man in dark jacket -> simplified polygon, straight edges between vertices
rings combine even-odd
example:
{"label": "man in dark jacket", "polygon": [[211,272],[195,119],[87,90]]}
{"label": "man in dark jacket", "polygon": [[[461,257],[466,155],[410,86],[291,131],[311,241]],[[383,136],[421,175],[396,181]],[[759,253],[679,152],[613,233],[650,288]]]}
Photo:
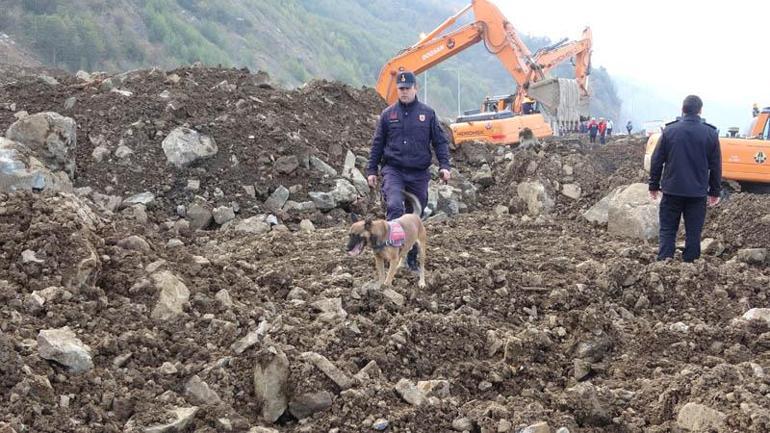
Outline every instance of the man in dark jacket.
{"label": "man in dark jacket", "polygon": [[[440,178],[445,182],[450,179],[450,162],[448,140],[433,109],[417,100],[416,76],[411,72],[405,71],[397,74],[396,79],[399,101],[382,111],[373,139],[367,171],[367,179],[370,187],[376,188],[378,171],[383,176],[382,192],[387,205],[386,214],[387,220],[393,220],[408,212],[412,212],[411,203],[404,203],[403,189],[417,196],[423,209],[427,206],[429,181],[431,177],[429,169],[433,158],[431,146],[435,152],[440,168]],[[410,252],[407,258],[407,264],[412,271],[417,269],[417,250],[415,246]]]}
{"label": "man in dark jacket", "polygon": [[699,96],[691,95],[684,98],[681,117],[665,126],[652,157],[650,172],[649,189],[651,199],[657,200],[662,189],[663,195],[660,203],[659,218],[660,225],[658,261],[674,257],[675,244],[680,218],[684,216],[686,240],[683,258],[684,262],[691,262],[700,257],[700,238],[705,219],[706,205],[715,206],[720,202],[721,182],[721,152],[716,128],[702,121],[700,117],[703,103]]}

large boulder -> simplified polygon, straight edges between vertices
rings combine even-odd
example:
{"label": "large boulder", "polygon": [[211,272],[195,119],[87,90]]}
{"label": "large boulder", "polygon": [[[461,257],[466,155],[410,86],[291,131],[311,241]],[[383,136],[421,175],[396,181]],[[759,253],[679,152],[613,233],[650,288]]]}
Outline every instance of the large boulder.
{"label": "large boulder", "polygon": [[335,188],[330,192],[335,201],[338,205],[348,203],[355,201],[358,196],[357,190],[348,180],[342,179],[337,179]]}
{"label": "large boulder", "polygon": [[537,216],[542,214],[546,214],[554,207],[554,200],[548,193],[545,186],[542,182],[535,180],[537,181],[524,182],[520,183],[517,188],[518,195],[527,205],[529,215]]}
{"label": "large boulder", "polygon": [[33,191],[62,191],[71,192],[73,188],[69,177],[66,172],[62,171],[53,172],[49,169],[35,156],[30,148],[20,143],[0,137],[0,192]]}
{"label": "large boulder", "polygon": [[647,240],[653,240],[657,238],[659,229],[659,208],[658,203],[650,200],[649,195],[648,185],[643,183],[635,183],[622,190],[608,202],[608,232],[623,237]]}
{"label": "large boulder", "polygon": [[333,209],[337,206],[336,201],[332,193],[326,192],[309,192],[308,194],[314,204],[319,210],[326,211]]}
{"label": "large boulder", "polygon": [[583,217],[590,222],[598,224],[607,224],[608,220],[608,214],[609,204],[619,193],[625,189],[625,187],[618,187],[585,212],[583,213]]}
{"label": "large boulder", "polygon": [[168,136],[162,141],[162,146],[168,162],[179,168],[185,167],[200,159],[215,155],[219,151],[215,142],[211,137],[199,133],[195,130],[183,127],[178,127],[170,132]]}
{"label": "large boulder", "polygon": [[43,112],[22,118],[11,125],[6,132],[6,138],[20,143],[30,148],[33,153],[52,171],[65,171],[70,177],[74,179],[75,167],[75,158],[77,143],[76,122],[72,119],[53,112]]}
{"label": "large boulder", "polygon": [[264,421],[272,423],[276,421],[284,412],[288,405],[288,400],[287,391],[289,371],[289,363],[288,359],[284,353],[274,348],[270,348],[262,351],[258,354],[253,376],[255,393],[256,397],[262,404],[262,410],[261,414]]}

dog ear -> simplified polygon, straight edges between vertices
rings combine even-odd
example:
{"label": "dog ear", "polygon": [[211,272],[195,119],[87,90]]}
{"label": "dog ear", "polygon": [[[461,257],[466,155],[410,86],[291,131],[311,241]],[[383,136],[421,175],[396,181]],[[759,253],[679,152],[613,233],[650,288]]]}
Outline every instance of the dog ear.
{"label": "dog ear", "polygon": [[351,222],[355,223],[356,222],[360,220],[360,218],[356,213],[352,212],[351,212],[350,216],[351,220]]}
{"label": "dog ear", "polygon": [[371,217],[367,217],[365,221],[364,227],[368,232],[371,228],[372,224],[373,221]]}

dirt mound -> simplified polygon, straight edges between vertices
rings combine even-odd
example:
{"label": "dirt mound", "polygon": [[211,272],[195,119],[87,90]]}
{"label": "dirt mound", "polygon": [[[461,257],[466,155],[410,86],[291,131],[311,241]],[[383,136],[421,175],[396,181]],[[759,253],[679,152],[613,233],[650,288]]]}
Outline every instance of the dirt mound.
{"label": "dirt mound", "polygon": [[526,205],[519,200],[518,185],[523,182],[540,182],[553,205],[550,212],[573,220],[616,187],[636,182],[646,182],[646,175],[642,168],[645,140],[641,138],[611,138],[605,146],[590,144],[585,136],[552,137],[529,146],[512,148],[474,143],[462,146],[455,154],[455,161],[468,178],[473,178],[475,170],[485,164],[490,165],[495,177],[494,182],[481,190],[480,203],[488,209],[496,205],[506,206],[514,213],[525,210]]}
{"label": "dirt mound", "polygon": [[96,250],[101,240],[94,232],[102,222],[91,210],[86,203],[69,194],[36,198],[30,194],[15,195],[0,195],[0,244],[3,252],[0,256],[0,265],[5,271],[3,279],[21,293],[27,294],[53,286],[58,286],[74,291],[93,285],[101,265]]}
{"label": "dirt mound", "polygon": [[709,217],[705,227],[712,232],[731,249],[756,247],[765,248],[770,244],[770,195],[765,194],[733,193],[728,196],[718,207],[709,212]]}
{"label": "dirt mound", "polygon": [[[332,179],[308,165],[308,157],[315,156],[340,171],[348,149],[359,155],[367,155],[377,115],[385,104],[372,89],[355,89],[339,83],[315,81],[300,89],[290,90],[272,88],[264,74],[252,74],[245,70],[202,68],[193,67],[169,71],[134,71],[114,77],[95,75],[85,82],[70,76],[55,76],[61,84],[53,86],[32,77],[20,77],[16,83],[2,87],[0,99],[30,113],[54,111],[73,118],[78,126],[77,170],[75,187],[87,186],[101,193],[126,198],[142,192],[152,192],[157,199],[156,208],[164,217],[174,215],[177,206],[191,204],[196,195],[203,197],[214,207],[236,203],[244,218],[259,213],[270,212],[263,203],[278,186],[293,187],[291,199],[299,202],[307,200],[309,191],[325,191],[334,186]],[[204,162],[180,169],[168,164],[161,143],[178,126],[187,126],[214,139],[218,148],[217,154]],[[11,111],[0,112],[0,129],[6,129],[15,119]],[[275,163],[282,157],[294,158],[295,166],[287,168]],[[319,212],[314,217],[316,224],[328,223]],[[195,182],[200,188],[187,188],[190,181]],[[110,88],[131,93],[112,92]]]}

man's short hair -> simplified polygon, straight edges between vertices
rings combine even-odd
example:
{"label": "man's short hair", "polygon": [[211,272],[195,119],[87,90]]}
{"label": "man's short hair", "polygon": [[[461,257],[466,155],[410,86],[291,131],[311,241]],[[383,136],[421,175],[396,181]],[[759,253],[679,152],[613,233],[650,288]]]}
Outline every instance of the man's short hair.
{"label": "man's short hair", "polygon": [[701,98],[695,95],[689,95],[684,99],[682,107],[682,112],[687,115],[696,115],[700,113],[703,105]]}

